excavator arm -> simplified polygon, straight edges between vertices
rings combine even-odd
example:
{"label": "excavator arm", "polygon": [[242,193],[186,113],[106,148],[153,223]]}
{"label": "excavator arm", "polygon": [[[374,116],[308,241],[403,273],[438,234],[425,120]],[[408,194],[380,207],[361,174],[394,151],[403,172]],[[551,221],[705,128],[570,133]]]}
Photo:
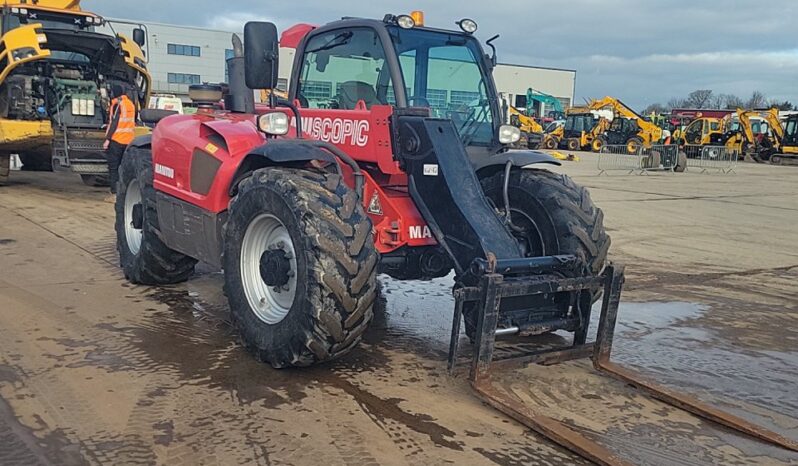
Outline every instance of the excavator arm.
{"label": "excavator arm", "polygon": [[532,133],[543,133],[544,131],[543,127],[538,123],[534,117],[528,116],[513,106],[509,106],[509,113],[511,117],[517,117],[520,127],[523,132]]}
{"label": "excavator arm", "polygon": [[779,109],[774,107],[769,110],[764,116],[769,125],[772,130],[775,139],[774,144],[777,148],[781,148],[785,134],[779,118]]}
{"label": "excavator arm", "polygon": [[743,109],[738,108],[736,112],[738,117],[740,128],[744,135],[746,141],[750,143],[755,143],[755,137],[752,126],[751,122],[751,118],[756,112],[741,110]]}

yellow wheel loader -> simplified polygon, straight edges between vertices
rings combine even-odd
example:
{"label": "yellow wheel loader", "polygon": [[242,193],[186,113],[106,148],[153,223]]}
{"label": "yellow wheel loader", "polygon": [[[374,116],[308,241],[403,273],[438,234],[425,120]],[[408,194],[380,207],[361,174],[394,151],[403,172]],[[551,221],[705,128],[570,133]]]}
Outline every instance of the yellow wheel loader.
{"label": "yellow wheel loader", "polygon": [[134,29],[133,38],[102,32],[107,24],[103,18],[81,9],[79,0],[39,0],[34,2],[22,0],[8,0],[0,8],[3,28],[0,40],[0,184],[7,179],[9,155],[18,154],[24,170],[50,170],[63,167],[79,174],[88,185],[100,182],[107,172],[103,151],[104,127],[108,120],[109,88],[118,83],[140,108],[146,108],[151,80],[142,48],[147,38],[142,28]]}

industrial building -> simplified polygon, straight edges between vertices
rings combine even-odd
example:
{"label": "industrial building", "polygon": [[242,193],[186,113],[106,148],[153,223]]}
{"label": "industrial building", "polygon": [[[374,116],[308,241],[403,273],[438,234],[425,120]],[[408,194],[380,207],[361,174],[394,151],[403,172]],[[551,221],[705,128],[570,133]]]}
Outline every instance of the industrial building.
{"label": "industrial building", "polygon": [[[188,85],[206,82],[223,82],[227,81],[225,59],[232,56],[231,31],[149,22],[144,24],[148,39],[145,49],[149,59],[149,67],[153,80],[153,93],[176,94],[187,101]],[[494,71],[494,78],[501,96],[507,104],[513,105],[517,95],[524,95],[529,87],[558,98],[566,108],[573,103],[576,75],[576,71],[505,63],[500,63]],[[290,73],[294,55],[293,49],[281,48],[280,85],[285,88]],[[124,23],[111,23],[115,31],[129,35],[134,27],[132,20],[123,20]],[[332,83],[323,87],[331,93],[337,87]],[[537,108],[541,115],[549,109]]]}

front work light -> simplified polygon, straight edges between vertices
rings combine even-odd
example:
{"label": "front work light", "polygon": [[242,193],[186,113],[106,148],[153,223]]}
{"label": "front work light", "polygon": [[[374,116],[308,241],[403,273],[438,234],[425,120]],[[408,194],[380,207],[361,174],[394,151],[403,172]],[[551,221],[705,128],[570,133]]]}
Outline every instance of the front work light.
{"label": "front work light", "polygon": [[477,23],[473,20],[466,18],[461,20],[456,23],[465,33],[472,34],[477,31],[478,27]]}
{"label": "front work light", "polygon": [[272,112],[259,116],[258,121],[258,126],[259,130],[268,135],[284,135],[288,133],[289,129],[289,119],[287,114],[280,112]]}
{"label": "front work light", "polygon": [[511,144],[515,143],[519,141],[521,136],[521,132],[519,128],[509,125],[502,125],[499,129],[499,142],[502,144]]}

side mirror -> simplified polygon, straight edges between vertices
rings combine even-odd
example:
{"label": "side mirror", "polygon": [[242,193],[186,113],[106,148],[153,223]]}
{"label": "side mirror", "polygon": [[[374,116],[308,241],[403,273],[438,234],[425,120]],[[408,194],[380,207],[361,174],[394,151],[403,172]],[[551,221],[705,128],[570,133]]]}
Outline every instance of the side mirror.
{"label": "side mirror", "polygon": [[135,28],[133,31],[133,41],[141,47],[145,47],[144,46],[146,42],[146,38],[145,31],[141,28]]}
{"label": "side mirror", "polygon": [[526,108],[528,103],[527,100],[526,95],[516,95],[515,98],[515,105],[513,105],[517,108]]}
{"label": "side mirror", "polygon": [[249,22],[245,25],[244,34],[245,76],[246,85],[251,89],[272,89],[276,87],[278,78],[278,67],[279,57],[278,38],[276,26],[272,23],[266,22]]}

